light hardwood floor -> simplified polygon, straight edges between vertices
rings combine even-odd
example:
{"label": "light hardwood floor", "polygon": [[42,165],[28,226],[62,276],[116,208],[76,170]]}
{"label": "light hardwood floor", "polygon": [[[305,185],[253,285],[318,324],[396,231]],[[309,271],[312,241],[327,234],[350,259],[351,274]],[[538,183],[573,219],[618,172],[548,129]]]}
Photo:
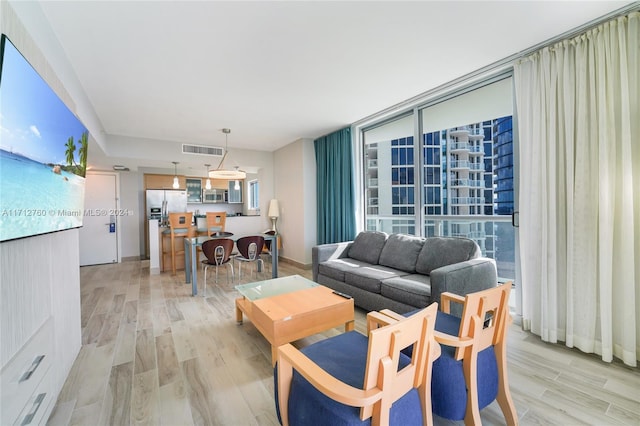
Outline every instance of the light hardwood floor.
{"label": "light hardwood floor", "polygon": [[[247,319],[241,326],[235,323],[234,300],[239,295],[222,270],[217,285],[210,274],[206,297],[190,295],[190,285],[184,285],[184,273],[149,276],[148,261],[133,261],[120,264],[81,267],[82,347],[49,420],[50,425],[277,425],[273,397],[273,375],[270,359],[270,346]],[[618,363],[605,364],[596,357],[560,346],[547,344],[513,324],[510,330],[508,351],[510,387],[522,425],[566,425],[589,424],[598,425],[640,425],[640,371]],[[494,402],[482,412],[483,425],[502,425],[505,419]],[[280,276],[299,274],[310,278],[310,272],[280,263]],[[295,343],[300,346],[340,333],[342,329],[334,329]],[[356,310],[356,331],[366,332],[365,312]],[[436,418],[436,425],[461,424]],[[252,280],[245,274],[243,282]]]}

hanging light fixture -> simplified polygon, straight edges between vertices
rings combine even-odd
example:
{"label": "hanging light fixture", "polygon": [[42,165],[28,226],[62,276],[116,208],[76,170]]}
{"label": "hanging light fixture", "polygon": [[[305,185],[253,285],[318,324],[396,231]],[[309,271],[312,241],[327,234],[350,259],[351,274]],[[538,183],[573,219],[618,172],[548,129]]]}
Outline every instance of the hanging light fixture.
{"label": "hanging light fixture", "polygon": [[174,165],[174,172],[173,185],[172,185],[174,189],[178,189],[179,187],[179,180],[177,174],[177,166],[178,162],[174,162],[176,161],[172,162]]}
{"label": "hanging light fixture", "polygon": [[207,169],[207,177],[205,185],[205,189],[210,190],[212,186],[211,185],[211,181],[209,177],[209,170],[210,164],[205,164],[205,165]]}
{"label": "hanging light fixture", "polygon": [[221,130],[225,135],[225,151],[222,159],[216,170],[211,171],[210,170],[208,174],[210,178],[218,179],[231,180],[240,180],[246,178],[246,172],[239,170],[238,166],[235,167],[234,170],[226,170],[223,168],[224,162],[228,154],[228,135],[232,130],[225,128]]}

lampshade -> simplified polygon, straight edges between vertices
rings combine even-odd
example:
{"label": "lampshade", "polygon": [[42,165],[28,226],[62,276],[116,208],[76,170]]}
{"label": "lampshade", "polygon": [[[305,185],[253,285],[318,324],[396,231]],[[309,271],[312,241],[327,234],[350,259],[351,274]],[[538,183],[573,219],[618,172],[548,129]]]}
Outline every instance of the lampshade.
{"label": "lampshade", "polygon": [[208,176],[215,179],[234,180],[240,180],[246,178],[246,172],[239,170],[239,166],[235,166],[235,170],[227,170],[223,168],[225,160],[228,154],[228,135],[232,130],[225,128],[221,130],[225,135],[225,151],[222,159],[216,170],[210,171],[208,172]]}
{"label": "lampshade", "polygon": [[271,218],[275,218],[279,217],[279,204],[277,199],[272,199],[270,202],[267,216]]}
{"label": "lampshade", "polygon": [[209,171],[209,177],[214,179],[235,180],[241,180],[246,178],[246,173],[242,171],[241,172],[236,165],[235,170],[228,170],[220,169]]}
{"label": "lampshade", "polygon": [[174,165],[174,175],[172,188],[177,189],[179,188],[179,180],[177,176],[177,166],[178,162],[174,162],[176,161],[172,162]]}
{"label": "lampshade", "polygon": [[209,190],[212,188],[211,181],[208,175],[209,175],[209,170],[210,164],[205,164],[205,165],[207,169],[207,178],[205,184],[205,189]]}

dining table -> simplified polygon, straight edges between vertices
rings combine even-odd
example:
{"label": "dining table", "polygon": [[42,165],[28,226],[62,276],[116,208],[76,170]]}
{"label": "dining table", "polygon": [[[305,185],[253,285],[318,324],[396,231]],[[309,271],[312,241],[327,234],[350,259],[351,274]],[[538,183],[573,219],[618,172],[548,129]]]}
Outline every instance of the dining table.
{"label": "dining table", "polygon": [[235,242],[242,237],[251,236],[262,236],[267,241],[271,241],[270,247],[272,263],[272,278],[278,278],[278,246],[277,242],[278,234],[252,234],[240,234],[217,236],[200,236],[188,238],[184,238],[185,279],[187,284],[192,283],[192,295],[196,296],[198,292],[197,281],[198,259],[197,252],[197,248],[202,246],[205,241],[222,238],[227,238],[231,239]]}

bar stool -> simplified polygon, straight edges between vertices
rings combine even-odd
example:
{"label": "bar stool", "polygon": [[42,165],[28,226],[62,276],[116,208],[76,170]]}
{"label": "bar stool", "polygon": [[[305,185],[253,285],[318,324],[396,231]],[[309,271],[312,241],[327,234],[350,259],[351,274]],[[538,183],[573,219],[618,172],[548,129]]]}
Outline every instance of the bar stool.
{"label": "bar stool", "polygon": [[[169,233],[171,242],[170,246],[171,250],[172,270],[173,275],[176,275],[176,255],[182,253],[184,256],[184,244],[180,244],[176,249],[176,238],[185,237],[193,237],[192,227],[193,213],[188,212],[186,213],[169,213],[169,225],[170,227],[168,231],[164,231],[164,233]],[[163,239],[162,244],[163,260],[165,251],[164,244],[164,237]]]}
{"label": "bar stool", "polygon": [[210,235],[214,232],[225,232],[226,218],[226,212],[206,212],[206,218],[208,231],[208,235]]}

